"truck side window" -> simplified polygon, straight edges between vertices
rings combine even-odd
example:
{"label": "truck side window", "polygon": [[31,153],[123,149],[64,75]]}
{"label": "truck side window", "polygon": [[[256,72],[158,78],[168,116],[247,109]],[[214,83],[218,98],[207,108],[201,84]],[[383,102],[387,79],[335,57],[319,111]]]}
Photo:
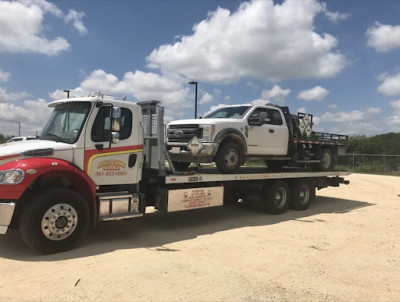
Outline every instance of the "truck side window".
{"label": "truck side window", "polygon": [[269,113],[268,117],[269,116],[271,120],[269,124],[278,125],[282,125],[283,123],[281,115],[279,111],[271,109],[268,109]]}
{"label": "truck side window", "polygon": [[259,123],[260,113],[263,112],[267,112],[267,116],[265,122],[265,123],[269,123],[270,119],[270,115],[268,111],[268,109],[264,108],[256,108],[251,114],[248,119],[249,126],[250,125],[256,125],[260,126],[263,125]]}
{"label": "truck side window", "polygon": [[278,110],[267,108],[256,108],[251,114],[248,119],[249,125],[260,125],[259,122],[260,113],[262,112],[266,112],[267,116],[264,122],[264,124],[275,125],[283,125],[283,123],[280,112]]}
{"label": "truck side window", "polygon": [[[92,141],[96,142],[109,141],[111,133],[111,124],[110,120],[111,108],[112,107],[104,106],[99,108],[99,110],[92,128],[92,132],[91,137],[92,137]],[[129,138],[131,134],[132,122],[132,113],[129,109],[125,108],[121,108],[120,127],[120,140],[123,140]]]}

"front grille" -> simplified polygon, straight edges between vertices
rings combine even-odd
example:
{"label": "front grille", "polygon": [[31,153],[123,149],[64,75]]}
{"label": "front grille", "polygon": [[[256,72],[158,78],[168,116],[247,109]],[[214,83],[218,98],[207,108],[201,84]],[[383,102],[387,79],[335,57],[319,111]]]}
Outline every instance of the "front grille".
{"label": "front grille", "polygon": [[188,142],[195,136],[200,139],[202,138],[202,133],[203,129],[198,126],[200,125],[190,124],[188,125],[171,125],[168,127],[167,134],[168,142],[173,142],[186,143]]}

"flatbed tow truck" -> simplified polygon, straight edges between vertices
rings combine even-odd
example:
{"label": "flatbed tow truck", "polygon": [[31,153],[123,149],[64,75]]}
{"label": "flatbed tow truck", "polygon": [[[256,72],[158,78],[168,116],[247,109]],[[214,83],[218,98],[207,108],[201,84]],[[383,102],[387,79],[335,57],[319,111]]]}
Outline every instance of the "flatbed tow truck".
{"label": "flatbed tow truck", "polygon": [[99,93],[90,97],[58,100],[50,104],[54,111],[38,140],[0,145],[0,234],[5,234],[11,223],[18,225],[22,239],[33,249],[46,254],[59,252],[71,249],[90,227],[95,227],[98,222],[133,218],[143,216],[149,206],[166,213],[234,204],[241,200],[258,200],[269,214],[283,214],[288,207],[297,210],[306,210],[314,199],[316,190],[348,183],[343,177],[351,173],[344,171],[315,172],[299,169],[283,169],[272,172],[265,167],[241,167],[236,174],[222,174],[212,167],[204,167],[190,171],[177,171],[169,156],[165,141],[164,109],[158,101],[135,103],[108,98]]}

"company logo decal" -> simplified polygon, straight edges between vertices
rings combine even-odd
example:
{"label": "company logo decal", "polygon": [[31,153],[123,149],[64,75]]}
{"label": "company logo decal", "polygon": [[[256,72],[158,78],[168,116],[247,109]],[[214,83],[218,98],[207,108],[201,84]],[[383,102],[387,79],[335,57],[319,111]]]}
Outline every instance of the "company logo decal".
{"label": "company logo decal", "polygon": [[101,169],[101,168],[105,171],[118,171],[122,168],[125,169],[126,167],[126,163],[120,160],[110,159],[111,160],[106,160],[102,161],[97,164],[97,169]]}

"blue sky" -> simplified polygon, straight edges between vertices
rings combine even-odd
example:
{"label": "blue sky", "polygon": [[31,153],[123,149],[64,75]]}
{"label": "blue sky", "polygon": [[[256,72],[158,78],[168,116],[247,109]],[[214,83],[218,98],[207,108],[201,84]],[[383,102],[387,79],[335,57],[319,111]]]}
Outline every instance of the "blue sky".
{"label": "blue sky", "polygon": [[341,1],[293,0],[281,1],[259,0],[254,1],[212,0],[106,0],[58,1],[30,0],[10,1],[0,0],[0,133],[15,135],[19,133],[17,121],[21,123],[21,135],[32,135],[41,130],[50,112],[46,105],[51,101],[64,97],[63,89],[71,89],[74,96],[88,96],[93,90],[117,96],[126,95],[129,101],[157,99],[162,101],[166,111],[166,121],[194,117],[194,87],[187,83],[194,80],[199,82],[199,102],[198,111],[201,115],[222,104],[254,103],[272,103],[289,106],[292,111],[307,111],[315,116],[315,130],[344,134],[372,135],[400,131],[400,9],[400,1],[381,0],[377,1]]}

